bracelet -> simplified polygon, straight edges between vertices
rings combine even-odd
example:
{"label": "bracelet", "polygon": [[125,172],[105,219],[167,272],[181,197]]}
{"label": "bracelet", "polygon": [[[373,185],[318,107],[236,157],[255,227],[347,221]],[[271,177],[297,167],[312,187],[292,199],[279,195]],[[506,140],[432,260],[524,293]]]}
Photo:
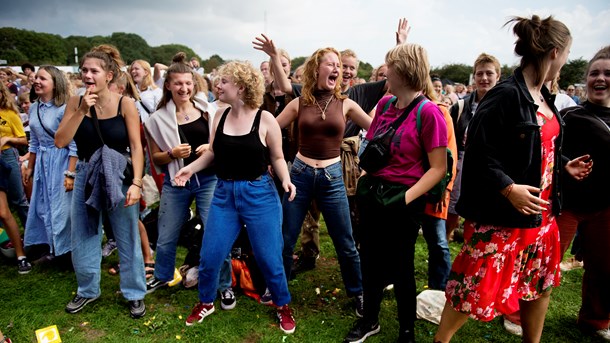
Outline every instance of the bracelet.
{"label": "bracelet", "polygon": [[140,184],[141,185],[139,185],[135,183],[132,183],[132,185],[134,185],[141,189],[144,187]]}
{"label": "bracelet", "polygon": [[68,178],[75,179],[76,175],[76,173],[72,171],[67,170],[65,171],[64,172],[64,176]]}
{"label": "bracelet", "polygon": [[171,149],[167,151],[167,153],[170,158],[171,159],[173,160],[177,158],[173,155],[172,150],[173,149]]}
{"label": "bracelet", "polygon": [[502,193],[507,199],[510,194],[514,186],[514,183],[507,186],[506,190]]}
{"label": "bracelet", "polygon": [[132,184],[137,186],[141,189],[143,184],[142,179],[138,178],[133,178],[132,180]]}

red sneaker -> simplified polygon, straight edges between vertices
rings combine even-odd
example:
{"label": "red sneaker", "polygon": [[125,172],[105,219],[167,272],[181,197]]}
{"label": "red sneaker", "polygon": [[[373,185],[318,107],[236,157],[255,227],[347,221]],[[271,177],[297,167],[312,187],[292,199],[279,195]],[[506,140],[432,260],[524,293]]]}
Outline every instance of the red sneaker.
{"label": "red sneaker", "polygon": [[288,306],[289,305],[285,305],[277,308],[277,316],[280,322],[280,328],[284,333],[289,334],[293,334],[296,328],[296,324],[291,310]]}
{"label": "red sneaker", "polygon": [[207,304],[200,302],[198,302],[194,307],[191,313],[186,320],[186,326],[192,326],[196,322],[201,323],[204,318],[214,312],[215,308],[213,303]]}

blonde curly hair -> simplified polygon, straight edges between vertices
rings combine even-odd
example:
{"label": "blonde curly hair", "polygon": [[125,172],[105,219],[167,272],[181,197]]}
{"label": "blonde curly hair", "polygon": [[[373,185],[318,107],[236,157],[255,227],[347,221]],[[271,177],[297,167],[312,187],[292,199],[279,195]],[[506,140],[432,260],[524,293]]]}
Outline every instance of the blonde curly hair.
{"label": "blonde curly hair", "polygon": [[222,65],[217,72],[218,77],[225,77],[229,78],[237,85],[244,88],[243,98],[242,99],[247,106],[253,108],[259,108],[263,102],[263,97],[265,90],[264,78],[262,72],[253,66],[250,62],[244,61],[231,61]]}

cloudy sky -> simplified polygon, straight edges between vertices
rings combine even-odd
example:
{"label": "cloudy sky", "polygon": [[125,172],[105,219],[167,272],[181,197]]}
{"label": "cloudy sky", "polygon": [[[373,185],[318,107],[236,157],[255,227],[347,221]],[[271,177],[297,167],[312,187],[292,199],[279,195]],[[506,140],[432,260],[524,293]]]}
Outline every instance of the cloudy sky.
{"label": "cloudy sky", "polygon": [[330,0],[290,1],[268,0],[122,0],[93,1],[89,0],[20,0],[3,2],[0,27],[11,27],[55,34],[65,37],[72,35],[89,36],[108,36],[115,32],[135,33],[145,39],[150,46],[176,43],[188,46],[205,59],[216,53],[224,59],[249,60],[256,64],[267,58],[265,54],[252,48],[251,43],[255,36],[265,32],[278,46],[287,50],[291,57],[308,56],[319,47],[331,46],[341,50],[350,48],[356,52],[361,60],[371,63],[375,67],[382,63],[386,52],[395,44],[395,33],[399,17],[407,18],[411,27],[409,41],[423,45],[428,51],[431,65],[437,67],[453,63],[471,64],[479,53],[486,52],[497,56],[502,64],[514,65],[518,60],[513,53],[514,36],[509,28],[503,26],[510,16],[552,15],[570,27],[574,40],[569,59],[583,58],[587,60],[602,46],[610,44],[610,0],[557,0],[543,1],[521,0],[504,1],[458,0]]}

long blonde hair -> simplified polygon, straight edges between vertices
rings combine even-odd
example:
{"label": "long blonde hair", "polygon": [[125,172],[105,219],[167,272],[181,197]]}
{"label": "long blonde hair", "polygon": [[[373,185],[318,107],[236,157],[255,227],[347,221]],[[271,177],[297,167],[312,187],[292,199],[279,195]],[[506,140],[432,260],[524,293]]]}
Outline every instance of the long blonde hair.
{"label": "long blonde hair", "polygon": [[149,87],[153,89],[156,89],[157,87],[153,79],[151,72],[151,67],[150,65],[147,61],[140,59],[136,60],[134,60],[130,65],[128,71],[129,74],[131,74],[131,69],[133,65],[137,63],[138,64],[145,70],[146,74],[139,85],[137,85],[140,91],[144,91],[148,89]]}
{"label": "long blonde hair", "polygon": [[14,96],[9,90],[7,86],[2,82],[0,82],[0,109],[5,110],[11,110],[18,114],[20,112],[18,107],[15,101],[15,97]]}

